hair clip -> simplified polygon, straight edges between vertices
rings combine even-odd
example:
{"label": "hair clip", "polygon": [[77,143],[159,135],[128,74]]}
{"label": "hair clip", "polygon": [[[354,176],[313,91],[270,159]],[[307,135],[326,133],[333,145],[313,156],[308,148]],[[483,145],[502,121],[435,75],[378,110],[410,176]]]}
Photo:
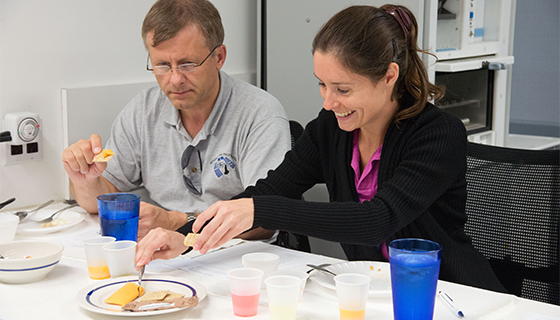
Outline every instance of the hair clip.
{"label": "hair clip", "polygon": [[386,11],[390,14],[397,20],[403,31],[405,39],[406,42],[407,40],[409,31],[412,20],[409,15],[406,11],[397,6],[390,6]]}

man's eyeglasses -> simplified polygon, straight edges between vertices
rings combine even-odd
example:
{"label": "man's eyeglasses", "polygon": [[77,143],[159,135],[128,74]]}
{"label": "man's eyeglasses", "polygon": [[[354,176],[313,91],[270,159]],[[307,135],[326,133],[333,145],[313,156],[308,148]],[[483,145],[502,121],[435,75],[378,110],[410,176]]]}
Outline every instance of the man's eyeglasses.
{"label": "man's eyeglasses", "polygon": [[181,162],[184,183],[188,190],[195,195],[199,196],[202,195],[201,181],[202,169],[202,162],[199,150],[195,149],[195,146],[189,145],[184,151],[182,155]]}
{"label": "man's eyeglasses", "polygon": [[[195,68],[203,65],[204,62],[209,58],[219,45],[212,49],[206,57],[200,64],[192,63],[188,63],[182,64],[177,66],[176,69],[183,74],[188,73],[195,71]],[[150,69],[150,57],[148,53],[147,64],[146,69],[157,75],[163,75],[169,73],[172,69],[172,67],[166,65],[160,66],[154,66]]]}

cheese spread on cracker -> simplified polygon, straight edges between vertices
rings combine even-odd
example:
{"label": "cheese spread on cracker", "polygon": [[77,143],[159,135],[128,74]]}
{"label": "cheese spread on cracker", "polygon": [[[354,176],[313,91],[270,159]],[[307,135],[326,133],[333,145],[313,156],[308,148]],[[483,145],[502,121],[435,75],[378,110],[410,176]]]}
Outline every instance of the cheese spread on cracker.
{"label": "cheese spread on cracker", "polygon": [[93,159],[93,162],[108,162],[114,155],[113,151],[110,149],[104,149],[96,155],[95,156]]}

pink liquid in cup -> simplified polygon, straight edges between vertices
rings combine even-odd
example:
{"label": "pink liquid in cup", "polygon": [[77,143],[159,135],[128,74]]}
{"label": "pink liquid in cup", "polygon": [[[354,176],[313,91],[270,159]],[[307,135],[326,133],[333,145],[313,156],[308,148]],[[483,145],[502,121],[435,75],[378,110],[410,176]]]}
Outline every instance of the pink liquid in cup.
{"label": "pink liquid in cup", "polygon": [[232,297],[234,315],[242,317],[246,317],[255,316],[257,313],[259,298],[259,294],[244,296],[236,295],[232,293],[231,295]]}
{"label": "pink liquid in cup", "polygon": [[256,316],[258,309],[258,304],[260,295],[262,278],[264,272],[258,269],[248,268],[239,268],[228,271],[228,274],[234,315],[241,317],[247,317]]}

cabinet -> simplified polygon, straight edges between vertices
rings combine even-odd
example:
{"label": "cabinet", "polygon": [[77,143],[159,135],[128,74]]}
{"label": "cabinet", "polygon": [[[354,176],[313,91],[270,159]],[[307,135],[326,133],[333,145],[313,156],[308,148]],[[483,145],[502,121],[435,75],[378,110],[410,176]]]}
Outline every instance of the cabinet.
{"label": "cabinet", "polygon": [[[514,59],[512,55],[513,23],[515,4],[513,0],[433,0],[425,2],[427,19],[424,28],[424,40],[423,47],[436,54],[439,62],[426,55],[423,60],[427,65],[431,81],[440,84],[444,84],[448,88],[446,96],[438,105],[462,119],[466,125],[469,135],[469,140],[494,145],[505,146],[509,129],[509,105],[511,70]],[[453,95],[459,88],[463,89],[460,96]]]}
{"label": "cabinet", "polygon": [[[476,91],[479,95],[456,97],[439,105],[463,119],[469,134],[469,140],[501,146],[507,145],[509,126],[509,94],[511,78],[511,69],[515,59],[512,55],[515,0],[398,0],[390,2],[407,6],[416,16],[419,27],[419,46],[437,55],[438,61],[426,53],[422,57],[432,82],[448,81],[447,86],[452,87],[456,83],[467,92]],[[378,6],[385,4],[386,0],[355,1],[349,0],[261,0],[259,11],[260,31],[258,82],[264,88],[277,97],[284,106],[290,118],[305,124],[316,116],[322,107],[323,102],[313,72],[311,49],[312,40],[322,24],[337,12],[350,5],[363,4]],[[463,79],[470,79],[471,85],[465,87]],[[485,91],[480,93],[481,82]]]}

